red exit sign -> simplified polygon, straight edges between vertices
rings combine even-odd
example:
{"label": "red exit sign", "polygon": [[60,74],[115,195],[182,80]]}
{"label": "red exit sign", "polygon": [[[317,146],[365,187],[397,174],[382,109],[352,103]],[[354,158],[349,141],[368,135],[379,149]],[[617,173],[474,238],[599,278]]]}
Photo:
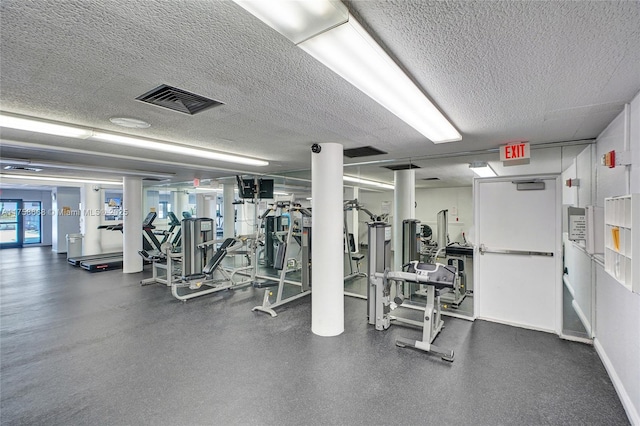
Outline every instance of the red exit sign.
{"label": "red exit sign", "polygon": [[500,147],[500,161],[507,162],[517,160],[530,159],[530,146],[528,142],[520,142],[506,145]]}

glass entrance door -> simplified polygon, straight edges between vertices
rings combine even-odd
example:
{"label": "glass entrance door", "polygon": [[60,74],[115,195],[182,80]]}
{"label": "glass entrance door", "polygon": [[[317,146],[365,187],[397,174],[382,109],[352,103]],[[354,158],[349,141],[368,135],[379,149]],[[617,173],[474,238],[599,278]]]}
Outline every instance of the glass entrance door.
{"label": "glass entrance door", "polygon": [[22,247],[22,217],[21,213],[22,209],[22,200],[6,200],[0,200],[0,248]]}
{"label": "glass entrance door", "polygon": [[23,218],[24,237],[23,244],[39,244],[42,242],[41,229],[42,218],[41,201],[24,201],[22,214]]}

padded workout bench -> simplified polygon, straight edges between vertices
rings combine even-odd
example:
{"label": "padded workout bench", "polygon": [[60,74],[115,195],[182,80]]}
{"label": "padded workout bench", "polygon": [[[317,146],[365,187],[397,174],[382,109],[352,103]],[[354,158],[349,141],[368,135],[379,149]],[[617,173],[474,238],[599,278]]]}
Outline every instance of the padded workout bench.
{"label": "padded workout bench", "polygon": [[[371,285],[370,294],[369,304],[375,303],[375,330],[387,330],[393,321],[399,324],[403,322],[414,325],[422,325],[423,329],[422,340],[417,340],[402,338],[396,339],[396,345],[400,347],[410,347],[424,351],[439,354],[443,360],[452,362],[454,358],[454,350],[448,350],[431,344],[441,330],[444,323],[441,318],[440,303],[440,296],[450,291],[454,286],[456,278],[455,268],[439,264],[429,264],[412,261],[408,271],[386,271],[382,273],[377,272],[369,281]],[[391,289],[391,282],[405,282],[426,285],[427,304],[423,307],[413,302],[404,301],[400,298],[396,298],[393,305],[390,299]],[[424,320],[422,324],[395,316],[390,315],[397,306],[417,310],[424,311]]]}

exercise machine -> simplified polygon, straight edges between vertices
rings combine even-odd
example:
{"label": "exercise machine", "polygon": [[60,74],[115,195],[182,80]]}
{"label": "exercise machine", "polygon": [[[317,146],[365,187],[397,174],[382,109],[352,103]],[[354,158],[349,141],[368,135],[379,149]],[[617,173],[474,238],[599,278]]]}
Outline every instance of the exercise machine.
{"label": "exercise machine", "polygon": [[[441,317],[440,296],[453,288],[456,278],[456,269],[450,266],[439,264],[428,264],[417,261],[411,261],[407,266],[407,271],[390,271],[390,227],[386,224],[379,222],[369,223],[369,253],[370,263],[369,270],[368,307],[367,311],[369,324],[374,325],[375,329],[381,331],[388,329],[391,324],[405,324],[411,326],[423,327],[422,340],[414,340],[400,337],[396,341],[396,345],[400,347],[410,347],[427,352],[432,352],[440,355],[443,360],[454,361],[454,351],[433,345],[434,340],[443,328],[444,323]],[[426,302],[424,304],[415,300],[403,299],[400,284],[411,285],[419,285],[425,287]],[[419,321],[392,314],[395,309],[402,308],[420,312],[423,320]],[[393,297],[394,291],[397,296]]]}
{"label": "exercise machine", "polygon": [[[440,261],[444,262],[448,265],[455,268],[456,272],[456,280],[453,288],[450,293],[443,294],[441,299],[443,307],[457,309],[468,294],[468,285],[467,265],[469,256],[473,257],[473,248],[449,242],[448,231],[448,210],[444,209],[437,213],[437,231],[436,240],[432,242],[432,234],[431,229],[426,224],[419,239],[422,241],[422,249],[419,256],[428,263],[436,263]],[[409,261],[403,258],[403,265]]]}
{"label": "exercise machine", "polygon": [[[349,268],[344,278],[345,281],[359,277],[366,277],[366,273],[360,272],[360,262],[366,257],[361,253],[357,253],[354,236],[349,231],[347,216],[347,212],[354,210],[363,210],[368,211],[359,204],[357,199],[345,201],[343,206],[344,216],[344,223],[343,227],[344,239],[344,249],[347,255],[347,260]],[[355,293],[345,291],[345,295],[358,298],[365,298],[365,296]]]}
{"label": "exercise machine", "polygon": [[[118,269],[123,267],[123,256],[122,251],[110,254],[94,255],[70,258],[68,260],[70,264],[78,266],[91,272],[103,271],[111,269]],[[99,229],[123,232],[123,224],[121,223],[111,225],[102,225],[97,228]],[[152,225],[156,217],[156,212],[150,212],[142,223],[143,229]],[[146,241],[143,236],[143,246]],[[146,246],[150,250],[150,246]]]}
{"label": "exercise machine", "polygon": [[141,281],[142,286],[157,283],[170,286],[172,295],[177,299],[183,301],[217,292],[245,287],[253,282],[249,279],[236,281],[233,276],[243,268],[233,268],[229,270],[222,266],[222,261],[228,254],[238,250],[245,245],[245,241],[240,238],[229,238],[225,240],[213,240],[213,220],[208,218],[188,218],[182,220],[182,251],[177,251],[169,244],[164,245],[164,251],[162,256],[148,256],[153,262],[153,277]]}
{"label": "exercise machine", "polygon": [[[345,283],[351,279],[361,277],[367,278],[367,273],[360,271],[360,264],[365,258],[365,254],[357,252],[353,235],[349,231],[347,216],[347,212],[355,210],[364,212],[369,216],[371,223],[384,222],[388,215],[375,215],[361,204],[357,199],[344,201],[343,207],[344,213],[344,239],[345,251],[347,255],[347,263],[349,268],[344,278]],[[345,290],[344,295],[351,297],[366,299],[366,295]]]}
{"label": "exercise machine", "polygon": [[[288,223],[282,223],[286,230],[275,232],[273,238],[279,241],[274,258],[274,268],[280,271],[278,278],[258,273],[257,249],[254,253],[255,259],[252,279],[254,288],[265,289],[262,305],[253,307],[252,311],[257,311],[267,313],[273,317],[278,316],[274,309],[310,294],[311,290],[311,253],[310,249],[311,231],[311,212],[299,206],[292,206],[287,202],[279,202],[274,206],[270,206],[259,218],[262,223],[271,214],[283,215],[282,209],[288,214]],[[298,280],[287,276],[287,274],[300,271],[300,276]],[[297,254],[293,256],[296,246],[298,247]]]}

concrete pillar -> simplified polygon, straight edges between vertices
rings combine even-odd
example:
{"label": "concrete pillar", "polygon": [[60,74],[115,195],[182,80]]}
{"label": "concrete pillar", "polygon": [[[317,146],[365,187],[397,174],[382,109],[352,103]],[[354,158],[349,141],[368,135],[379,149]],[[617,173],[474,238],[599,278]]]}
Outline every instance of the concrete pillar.
{"label": "concrete pillar", "polygon": [[158,190],[144,189],[143,192],[143,215],[145,216],[150,212],[154,212],[158,213],[160,205],[159,204],[160,195]]}
{"label": "concrete pillar", "polygon": [[311,295],[312,301],[312,333],[322,336],[335,336],[341,334],[344,330],[344,287],[343,276],[344,266],[343,243],[343,146],[336,143],[321,144],[321,152],[312,154],[312,245],[313,261],[312,276],[313,290]]}
{"label": "concrete pillar", "polygon": [[394,183],[395,187],[394,194],[394,209],[392,229],[393,241],[394,258],[393,267],[396,271],[401,270],[402,264],[402,222],[406,219],[415,219],[415,170],[399,170],[394,172]]}
{"label": "concrete pillar", "polygon": [[235,184],[223,184],[223,238],[233,238],[235,235],[235,205],[233,204],[234,198],[234,192]]}
{"label": "concrete pillar", "polygon": [[176,202],[177,210],[175,213],[178,217],[182,217],[182,214],[185,210],[190,212],[189,203],[189,195],[187,191],[183,190],[178,190],[176,194]]}
{"label": "concrete pillar", "polygon": [[82,207],[80,219],[80,224],[81,232],[84,236],[83,241],[83,246],[82,255],[88,255],[99,254],[103,252],[101,241],[103,232],[97,228],[100,226],[104,207],[103,193],[99,186],[92,184],[84,184],[81,188],[81,197],[80,201]]}
{"label": "concrete pillar", "polygon": [[196,194],[196,216],[199,218],[213,218],[213,235],[215,239],[217,229],[216,228],[216,193],[204,193],[202,194]]}
{"label": "concrete pillar", "polygon": [[142,241],[143,236],[142,223],[143,216],[142,211],[142,182],[141,178],[133,177],[124,177],[123,182],[123,207],[124,211],[123,230],[123,273],[134,273],[143,271],[143,262],[142,257],[137,253],[143,248]]}
{"label": "concrete pillar", "polygon": [[206,194],[196,194],[196,216],[200,218],[211,218],[210,208]]}

